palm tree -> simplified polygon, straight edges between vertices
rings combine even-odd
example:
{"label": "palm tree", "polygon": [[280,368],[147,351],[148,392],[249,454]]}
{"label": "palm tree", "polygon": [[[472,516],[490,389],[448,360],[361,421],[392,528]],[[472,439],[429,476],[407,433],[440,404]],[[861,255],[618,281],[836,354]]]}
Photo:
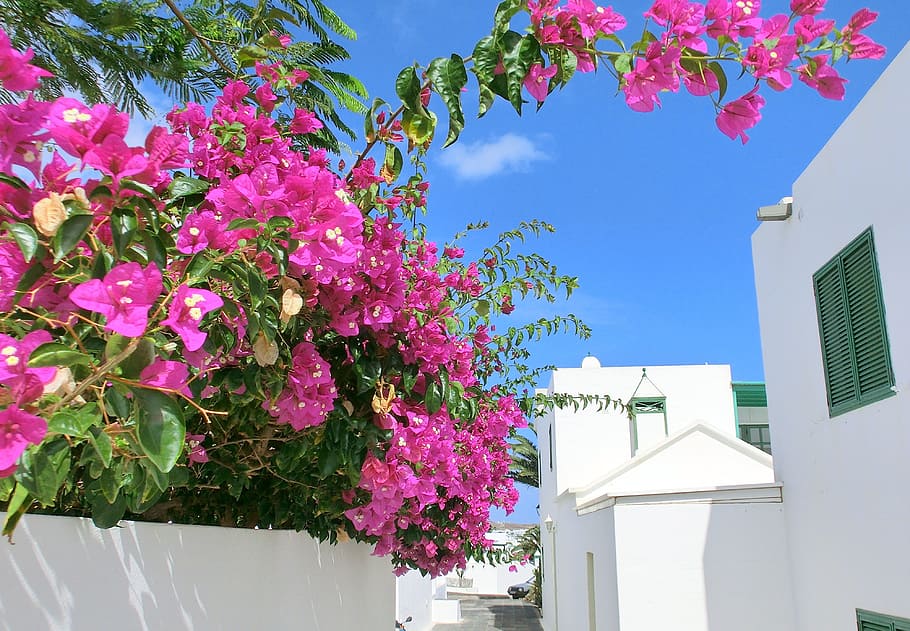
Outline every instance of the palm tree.
{"label": "palm tree", "polygon": [[[539,489],[540,483],[539,454],[535,441],[522,434],[516,434],[511,443],[512,457],[509,475],[515,482]],[[542,603],[542,596],[540,591],[541,581],[541,558],[540,529],[539,525],[535,525],[523,532],[512,550],[513,560],[538,559],[534,571],[533,586],[525,598],[540,607]],[[532,421],[529,425],[530,432],[536,437],[536,430]]]}
{"label": "palm tree", "polygon": [[[35,63],[54,73],[55,77],[44,81],[37,95],[43,99],[55,98],[66,92],[78,92],[88,103],[109,102],[126,111],[151,116],[155,110],[143,93],[141,83],[148,78],[175,101],[208,100],[230,79],[244,75],[253,58],[268,55],[270,51],[259,45],[269,33],[304,30],[314,41],[301,41],[278,53],[288,63],[307,71],[312,79],[291,94],[295,105],[314,111],[327,125],[315,143],[337,153],[341,145],[332,128],[355,140],[355,133],[340,119],[336,107],[363,114],[366,91],[362,83],[350,75],[330,69],[330,65],[350,57],[344,47],[330,39],[335,35],[353,40],[357,34],[320,0],[184,0],[182,9],[175,0],[0,0],[0,26],[7,32],[15,48],[34,48]],[[10,102],[15,96],[0,92],[0,101]]]}

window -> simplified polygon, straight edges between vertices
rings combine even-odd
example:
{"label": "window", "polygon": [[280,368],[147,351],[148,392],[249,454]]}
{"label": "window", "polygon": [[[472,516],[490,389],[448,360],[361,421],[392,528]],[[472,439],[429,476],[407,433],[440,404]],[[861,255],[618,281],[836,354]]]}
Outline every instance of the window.
{"label": "window", "polygon": [[857,627],[858,631],[910,631],[910,619],[899,618],[857,609]]}
{"label": "window", "polygon": [[816,273],[813,277],[829,410],[832,417],[891,395],[894,380],[886,331],[881,287],[871,227],[869,228]]}
{"label": "window", "polygon": [[733,382],[732,387],[737,434],[740,439],[770,454],[772,453],[768,414],[766,388],[763,382]]}
{"label": "window", "polygon": [[668,433],[666,410],[666,397],[633,397],[630,401],[632,433],[632,454],[637,453],[639,449],[647,449],[666,437]]}
{"label": "window", "polygon": [[764,451],[771,455],[771,447],[770,430],[768,424],[758,424],[754,425],[742,424],[739,427],[739,435],[740,439]]}

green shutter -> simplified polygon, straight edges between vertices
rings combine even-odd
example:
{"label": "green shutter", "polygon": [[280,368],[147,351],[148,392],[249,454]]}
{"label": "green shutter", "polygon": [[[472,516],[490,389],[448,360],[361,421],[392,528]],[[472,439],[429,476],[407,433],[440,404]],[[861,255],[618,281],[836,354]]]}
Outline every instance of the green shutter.
{"label": "green shutter", "polygon": [[859,609],[856,610],[857,624],[858,631],[906,631],[910,630],[910,620]]}
{"label": "green shutter", "polygon": [[889,390],[893,383],[878,275],[871,233],[867,231],[855,247],[843,255],[843,264],[847,306],[849,314],[855,352],[859,395],[860,399],[864,399],[884,389]]}
{"label": "green shutter", "polygon": [[834,261],[816,275],[815,286],[824,365],[828,394],[829,405],[833,409],[856,398],[855,376],[853,371],[846,306],[839,265]]}
{"label": "green shutter", "polygon": [[871,228],[863,233],[813,276],[829,408],[832,416],[890,395],[894,381],[889,352],[880,282]]}

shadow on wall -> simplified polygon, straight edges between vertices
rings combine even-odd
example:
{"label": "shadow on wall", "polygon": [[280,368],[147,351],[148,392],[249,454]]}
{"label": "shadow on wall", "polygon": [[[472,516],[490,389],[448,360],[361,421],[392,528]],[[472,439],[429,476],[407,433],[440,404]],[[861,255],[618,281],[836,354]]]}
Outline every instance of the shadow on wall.
{"label": "shadow on wall", "polygon": [[791,593],[784,524],[783,503],[744,503],[740,504],[714,504],[710,512],[703,557],[703,568],[708,626],[707,631],[768,631],[795,631],[794,612]]}
{"label": "shadow on wall", "polygon": [[326,631],[375,627],[377,621],[394,619],[395,585],[388,560],[371,557],[369,547],[351,543],[334,546],[319,543],[304,533],[126,522],[119,528],[99,531],[88,519],[27,515],[18,526],[13,545],[0,545],[0,625],[1,630],[44,629],[88,630],[109,629],[302,629]]}

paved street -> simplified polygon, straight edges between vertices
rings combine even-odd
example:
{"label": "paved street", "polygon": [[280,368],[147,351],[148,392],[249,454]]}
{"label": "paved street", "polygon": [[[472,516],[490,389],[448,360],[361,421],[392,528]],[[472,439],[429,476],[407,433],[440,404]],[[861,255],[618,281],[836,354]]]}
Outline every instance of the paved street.
{"label": "paved street", "polygon": [[464,596],[460,597],[461,605],[462,622],[458,624],[438,624],[433,627],[433,631],[541,631],[540,619],[537,608],[523,600],[514,600],[510,598],[493,598]]}

